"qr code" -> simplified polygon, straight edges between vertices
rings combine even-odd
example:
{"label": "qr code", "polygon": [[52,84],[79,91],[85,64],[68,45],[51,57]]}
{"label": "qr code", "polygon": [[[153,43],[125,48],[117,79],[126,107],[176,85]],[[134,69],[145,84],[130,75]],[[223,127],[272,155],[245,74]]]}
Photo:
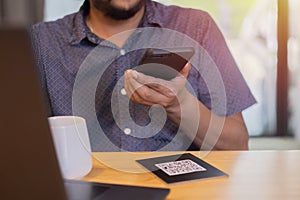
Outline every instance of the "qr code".
{"label": "qr code", "polygon": [[166,173],[170,176],[186,174],[195,172],[206,171],[206,169],[193,161],[189,159],[184,159],[186,160],[182,160],[170,162],[156,164],[154,165]]}

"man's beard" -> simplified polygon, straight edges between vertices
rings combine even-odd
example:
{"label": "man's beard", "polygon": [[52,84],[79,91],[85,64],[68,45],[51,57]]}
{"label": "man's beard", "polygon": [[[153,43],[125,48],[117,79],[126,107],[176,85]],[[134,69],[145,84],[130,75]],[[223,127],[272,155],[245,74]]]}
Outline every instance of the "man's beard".
{"label": "man's beard", "polygon": [[95,8],[104,13],[104,15],[109,17],[115,20],[125,20],[130,18],[134,16],[145,4],[145,2],[148,0],[142,0],[138,1],[135,5],[128,9],[128,10],[117,7],[111,4],[111,0],[93,0],[91,1]]}

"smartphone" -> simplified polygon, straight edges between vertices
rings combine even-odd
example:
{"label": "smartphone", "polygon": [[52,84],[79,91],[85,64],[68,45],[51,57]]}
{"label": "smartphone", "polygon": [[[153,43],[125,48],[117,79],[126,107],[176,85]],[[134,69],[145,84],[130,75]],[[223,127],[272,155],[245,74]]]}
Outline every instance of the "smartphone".
{"label": "smartphone", "polygon": [[147,49],[144,55],[139,64],[135,69],[137,71],[154,77],[163,79],[168,80],[174,79],[191,58],[194,54],[194,47],[177,47],[175,48],[167,48],[161,49],[151,48]]}

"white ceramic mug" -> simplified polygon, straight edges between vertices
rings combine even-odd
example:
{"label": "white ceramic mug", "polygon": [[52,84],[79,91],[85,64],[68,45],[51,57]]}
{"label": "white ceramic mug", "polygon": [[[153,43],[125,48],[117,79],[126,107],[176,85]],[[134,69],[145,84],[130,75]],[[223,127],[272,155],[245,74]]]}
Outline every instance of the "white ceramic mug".
{"label": "white ceramic mug", "polygon": [[92,164],[92,160],[91,149],[89,139],[88,132],[85,120],[81,117],[73,116],[57,116],[53,117],[49,117],[48,119],[53,138],[56,151],[59,163],[62,174],[65,179],[72,179],[81,177],[87,174],[91,170]]}

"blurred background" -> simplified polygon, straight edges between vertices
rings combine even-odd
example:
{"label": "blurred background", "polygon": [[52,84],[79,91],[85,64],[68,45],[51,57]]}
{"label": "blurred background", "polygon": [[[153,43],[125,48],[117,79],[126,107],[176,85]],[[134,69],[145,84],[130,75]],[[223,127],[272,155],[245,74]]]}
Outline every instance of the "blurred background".
{"label": "blurred background", "polygon": [[[156,0],[159,2],[169,5],[177,5],[185,7],[205,10],[215,19],[222,31],[241,71],[245,78],[258,103],[243,112],[243,114],[251,137],[250,142],[250,148],[255,149],[300,149],[300,106],[297,101],[300,100],[300,27],[297,23],[300,0],[294,0],[187,0]],[[62,17],[67,14],[77,11],[83,2],[82,0],[0,0],[0,25],[25,25],[36,23],[40,21],[51,21]]]}

